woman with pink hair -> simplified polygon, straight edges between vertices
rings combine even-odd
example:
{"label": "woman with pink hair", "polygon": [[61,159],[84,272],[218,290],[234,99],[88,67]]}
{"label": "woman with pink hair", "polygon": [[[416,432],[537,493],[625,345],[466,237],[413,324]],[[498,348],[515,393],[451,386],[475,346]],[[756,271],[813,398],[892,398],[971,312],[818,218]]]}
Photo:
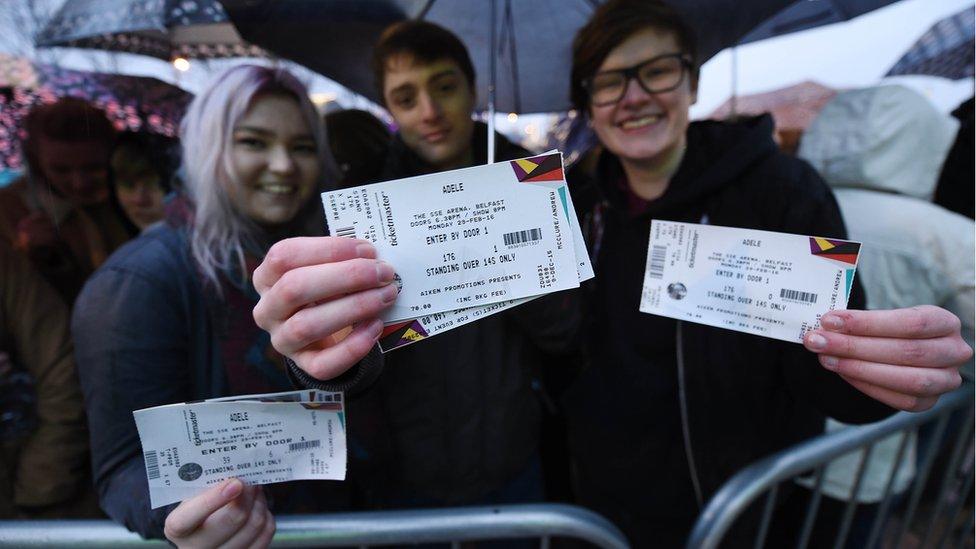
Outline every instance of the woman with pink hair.
{"label": "woman with pink hair", "polygon": [[[194,99],[182,124],[184,194],[169,204],[164,223],[154,226],[112,256],[90,280],[78,300],[73,320],[78,365],[91,426],[94,471],[102,508],[117,521],[147,537],[165,537],[179,546],[264,546],[270,543],[275,524],[264,489],[232,478],[179,505],[151,510],[142,454],[132,412],[146,407],[230,395],[292,390],[287,361],[271,347],[271,337],[254,323],[251,312],[258,299],[251,273],[275,242],[286,237],[322,235],[325,227],[318,194],[336,177],[320,120],[303,84],[284,70],[242,64],[226,71]],[[375,250],[363,241],[331,239],[337,252],[357,258],[343,264],[340,276],[349,283],[342,293],[359,290],[355,317],[341,319],[350,330],[344,344],[370,348],[382,325],[374,318],[385,305],[386,265],[375,260]],[[271,486],[276,509],[288,512],[319,511],[344,507],[348,484],[303,482]],[[354,391],[377,373],[368,358],[321,388]]]}

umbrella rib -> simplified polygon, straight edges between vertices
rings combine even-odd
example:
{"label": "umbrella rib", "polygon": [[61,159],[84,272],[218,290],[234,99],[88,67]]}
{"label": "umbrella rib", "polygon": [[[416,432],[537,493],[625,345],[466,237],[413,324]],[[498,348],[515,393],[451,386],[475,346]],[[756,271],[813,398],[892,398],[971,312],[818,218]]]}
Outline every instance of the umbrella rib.
{"label": "umbrella rib", "polygon": [[436,0],[427,0],[427,2],[418,14],[416,19],[420,20],[424,20]]}

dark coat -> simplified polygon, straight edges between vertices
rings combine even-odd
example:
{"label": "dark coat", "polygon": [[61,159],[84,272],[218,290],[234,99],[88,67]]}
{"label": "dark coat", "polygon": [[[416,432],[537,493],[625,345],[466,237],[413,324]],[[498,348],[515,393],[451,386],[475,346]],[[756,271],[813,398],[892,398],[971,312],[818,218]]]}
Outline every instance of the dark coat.
{"label": "dark coat", "polygon": [[[88,281],[76,302],[72,324],[78,370],[90,426],[93,473],[102,509],[114,520],[145,537],[162,538],[165,519],[176,504],[151,510],[145,466],[132,411],[172,403],[228,396],[229,387],[221,357],[219,325],[226,319],[226,312],[202,287],[191,258],[185,232],[163,223],[118,250]],[[351,495],[345,492],[348,484],[325,481],[302,481],[316,490],[315,511],[347,510]],[[347,434],[371,431],[369,413],[359,414],[355,399],[347,402],[348,415]],[[316,385],[324,389],[356,391],[349,379],[366,384],[370,382],[361,375],[362,363],[341,379]],[[359,478],[369,475],[358,471],[359,463],[368,468],[367,458],[354,451],[357,436],[349,434],[350,447],[349,476]],[[277,510],[293,510],[286,505],[279,505]],[[284,385],[277,390],[292,389]]]}
{"label": "dark coat", "polygon": [[[485,498],[523,473],[538,453],[541,406],[532,383],[548,353],[568,352],[573,346],[579,322],[577,292],[556,293],[384,355],[384,372],[371,391],[379,391],[393,438],[392,477],[386,499],[390,505],[453,505],[486,502]],[[392,144],[382,179],[389,180],[435,172],[397,138]],[[513,159],[532,155],[499,136],[496,141],[497,159]],[[477,124],[472,142],[476,164],[486,163],[486,126]]]}
{"label": "dark coat", "polygon": [[[598,277],[586,285],[588,366],[566,396],[571,444],[580,474],[581,502],[617,521],[637,547],[654,540],[668,547],[667,531],[682,540],[704,501],[737,471],[761,457],[822,432],[825,414],[851,424],[877,420],[892,412],[820,366],[816,356],[799,345],[638,312],[651,218],[839,238],[845,238],[845,229],[832,193],[808,164],[780,153],[771,138],[772,119],[764,117],[737,124],[698,122],[689,125],[687,151],[666,192],[639,215],[629,215],[619,160],[605,152],[598,161],[577,165],[569,175],[570,185]],[[850,308],[863,307],[863,292],[855,287]],[[655,344],[650,329],[664,339]]]}

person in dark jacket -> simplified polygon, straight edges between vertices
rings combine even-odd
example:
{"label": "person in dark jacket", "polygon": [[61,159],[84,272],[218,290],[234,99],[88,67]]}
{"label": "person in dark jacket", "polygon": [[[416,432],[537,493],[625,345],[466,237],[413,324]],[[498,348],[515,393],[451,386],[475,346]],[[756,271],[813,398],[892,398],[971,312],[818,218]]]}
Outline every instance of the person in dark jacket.
{"label": "person in dark jacket", "polygon": [[976,215],[976,189],[972,182],[976,176],[976,159],[971,155],[976,143],[976,127],[974,127],[974,105],[976,98],[971,97],[956,108],[952,114],[960,123],[955,140],[944,161],[932,201],[942,207],[973,219]]}
{"label": "person in dark jacket", "polygon": [[[285,70],[243,64],[227,70],[193,100],[181,127],[186,195],[170,202],[165,222],[147,230],[139,238],[118,250],[90,279],[79,296],[72,320],[77,364],[90,426],[94,475],[102,508],[113,519],[146,537],[165,537],[179,547],[266,546],[275,531],[270,510],[289,513],[347,509],[349,483],[314,481],[277,484],[267,489],[275,497],[266,499],[264,487],[246,485],[232,478],[176,505],[151,510],[146,471],[132,411],[143,408],[222,396],[285,391],[295,388],[283,359],[272,347],[267,334],[256,326],[251,316],[261,282],[251,272],[275,241],[288,236],[323,234],[323,214],[318,195],[335,176],[319,117],[302,84]],[[358,258],[336,270],[344,284],[327,306],[350,305],[345,293],[361,290],[351,316],[328,315],[342,326],[360,324],[345,335],[344,344],[371,349],[383,325],[368,321],[393,301],[382,296],[396,295],[391,268],[375,259],[375,249],[363,240],[335,239],[316,249],[320,253]],[[370,383],[369,372],[379,372],[363,361],[322,388],[352,392]],[[354,424],[368,417],[357,413],[351,400],[347,433],[359,430]],[[356,471],[356,454],[350,458],[350,475]]]}
{"label": "person in dark jacket", "polygon": [[340,178],[337,188],[355,187],[376,179],[383,169],[387,151],[391,138],[390,130],[384,122],[368,111],[356,109],[330,111],[325,115],[324,120],[328,132],[329,146],[340,172]]}
{"label": "person in dark jacket", "polygon": [[[688,26],[665,3],[648,1],[612,0],[599,7],[575,39],[571,93],[577,111],[585,115],[602,144],[569,174],[570,185],[598,277],[587,285],[585,310],[588,366],[565,398],[581,503],[609,517],[623,529],[635,547],[680,547],[708,497],[738,470],[758,458],[821,432],[825,414],[852,424],[881,419],[897,408],[921,410],[932,405],[939,394],[959,386],[958,367],[971,352],[960,338],[958,320],[939,308],[876,312],[843,311],[824,316],[823,328],[807,335],[804,346],[638,312],[651,219],[658,219],[842,238],[846,232],[833,195],[809,165],[780,153],[772,139],[773,122],[766,116],[737,123],[689,122],[688,111],[695,98],[698,70],[694,39]],[[863,293],[856,287],[850,306],[863,306]],[[912,343],[925,352],[913,356],[900,352]]]}
{"label": "person in dark jacket", "polygon": [[[385,355],[384,372],[371,391],[380,393],[393,439],[391,477],[381,505],[403,507],[526,502],[543,500],[538,452],[541,409],[531,381],[548,353],[565,353],[573,347],[579,322],[578,301],[570,291],[538,299]],[[486,163],[487,137],[484,124],[476,124],[471,117],[475,102],[474,71],[466,49],[456,36],[432,23],[412,21],[396,24],[385,31],[374,51],[374,67],[383,99],[400,128],[389,149],[381,180],[396,179]],[[262,300],[254,314],[271,331],[273,341],[293,341],[294,329],[288,326],[288,317],[266,318],[265,310],[286,310],[279,305],[281,298],[273,288]],[[499,136],[494,136],[498,159],[513,159],[532,155]],[[282,254],[304,255],[317,244],[308,241],[296,243],[281,242]],[[308,276],[309,292],[299,291],[310,303],[315,300],[313,287],[322,281]],[[287,355],[305,341],[276,348]],[[294,356],[303,368],[308,363]],[[318,378],[313,367],[305,369]]]}
{"label": "person in dark jacket", "polygon": [[60,295],[70,308],[87,278],[120,246],[135,233],[126,226],[124,213],[111,198],[109,160],[116,134],[114,127],[102,110],[79,98],[65,97],[54,103],[33,107],[25,122],[27,138],[23,144],[29,170],[23,176],[0,190],[0,237],[29,259],[34,267]]}

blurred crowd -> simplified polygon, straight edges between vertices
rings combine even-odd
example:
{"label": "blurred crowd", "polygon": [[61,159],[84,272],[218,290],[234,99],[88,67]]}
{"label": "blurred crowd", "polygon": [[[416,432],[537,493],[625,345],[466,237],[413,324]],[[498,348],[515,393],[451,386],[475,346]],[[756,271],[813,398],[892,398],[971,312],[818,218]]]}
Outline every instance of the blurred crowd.
{"label": "blurred crowd", "polygon": [[[365,242],[328,236],[319,196],[322,191],[485,164],[488,130],[473,118],[475,73],[459,38],[432,23],[412,21],[390,26],[373,49],[376,81],[397,132],[364,110],[318,114],[301,82],[285,70],[244,64],[229,69],[196,96],[183,119],[179,140],[146,133],[118,133],[100,109],[71,97],[33,109],[26,121],[26,172],[0,192],[0,518],[110,518],[146,537],[167,538],[178,546],[263,546],[274,534],[274,514],[553,501],[575,502],[601,513],[621,528],[635,547],[680,547],[708,498],[734,473],[763,456],[824,432],[931,407],[941,395],[973,380],[974,270],[973,99],[946,116],[913,91],[896,85],[844,91],[831,100],[789,153],[777,146],[770,116],[689,122],[701,67],[690,27],[663,3],[612,0],[599,7],[573,41],[572,100],[599,141],[566,172],[597,277],[578,290],[553,294],[382,356],[374,345],[383,328],[378,316],[397,296],[393,269]],[[637,311],[652,218],[857,240],[863,243],[850,309],[833,313],[799,345],[644,314]],[[132,410],[227,395],[286,391],[297,386],[347,391],[349,467],[345,482],[307,481],[253,487],[232,479],[180,504],[150,510],[145,468]],[[893,438],[878,445],[871,458],[849,547],[856,547],[878,506],[899,442]],[[840,520],[860,460],[851,457],[831,465],[823,488],[828,527]],[[770,547],[794,539],[811,486],[797,485],[781,499]],[[498,161],[533,154],[495,134]],[[740,523],[728,543],[751,540],[759,517]],[[912,458],[899,469],[895,491],[903,493],[916,472]],[[924,431],[911,441],[912,455],[943,444]],[[814,535],[814,547],[834,542],[830,529]]]}

